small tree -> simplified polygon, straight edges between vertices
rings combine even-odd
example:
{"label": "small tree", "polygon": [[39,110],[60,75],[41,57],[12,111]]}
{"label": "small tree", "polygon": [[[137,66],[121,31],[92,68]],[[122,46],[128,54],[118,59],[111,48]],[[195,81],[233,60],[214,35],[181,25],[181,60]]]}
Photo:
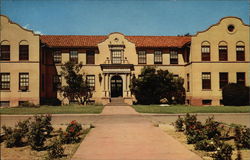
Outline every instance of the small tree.
{"label": "small tree", "polygon": [[141,73],[140,77],[136,78],[137,77],[133,76],[132,81],[132,83],[130,87],[132,94],[134,94],[139,104],[159,104],[161,99],[166,99],[170,103],[184,103],[185,99],[185,90],[183,86],[183,79],[181,78],[174,79],[174,75],[166,70],[157,70],[153,67],[144,67],[141,72]]}
{"label": "small tree", "polygon": [[70,62],[67,62],[61,67],[62,69],[61,75],[65,78],[67,85],[62,87],[60,90],[64,97],[66,97],[70,102],[72,101],[76,101],[80,103],[80,104],[84,104],[92,95],[91,90],[87,85],[87,84],[83,77],[84,75],[85,74],[80,74],[80,71],[83,65],[81,64],[83,63],[77,64],[76,64],[72,62],[68,61]]}
{"label": "small tree", "polygon": [[234,83],[231,83],[227,85],[222,89],[223,104],[226,105],[239,106],[244,105],[248,105],[249,103],[249,94],[250,88],[245,86]]}

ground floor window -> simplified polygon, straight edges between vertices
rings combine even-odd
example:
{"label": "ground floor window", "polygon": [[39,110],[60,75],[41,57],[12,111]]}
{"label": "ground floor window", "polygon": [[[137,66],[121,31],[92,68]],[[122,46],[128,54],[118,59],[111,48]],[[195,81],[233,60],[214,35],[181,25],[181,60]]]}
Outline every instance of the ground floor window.
{"label": "ground floor window", "polygon": [[23,91],[27,91],[29,88],[29,73],[19,73],[19,90]]}
{"label": "ground floor window", "polygon": [[204,99],[206,100],[202,100],[202,105],[211,105],[212,104],[212,100],[208,99]]}
{"label": "ground floor window", "polygon": [[0,90],[10,90],[10,73],[0,73]]}
{"label": "ground floor window", "polygon": [[6,107],[10,106],[10,102],[8,101],[0,101],[0,107]]}
{"label": "ground floor window", "polygon": [[95,75],[87,75],[86,78],[87,86],[90,87],[91,90],[95,90]]}
{"label": "ground floor window", "polygon": [[211,73],[209,72],[202,72],[202,89],[211,89]]}
{"label": "ground floor window", "polygon": [[239,84],[245,86],[245,72],[237,72],[237,84]]}

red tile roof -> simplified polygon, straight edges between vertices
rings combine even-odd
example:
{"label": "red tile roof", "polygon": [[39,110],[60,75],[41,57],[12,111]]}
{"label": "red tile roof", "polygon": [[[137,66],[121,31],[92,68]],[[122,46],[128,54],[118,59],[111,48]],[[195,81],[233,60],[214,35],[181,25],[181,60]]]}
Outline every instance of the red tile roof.
{"label": "red tile roof", "polygon": [[[53,47],[96,47],[98,43],[102,42],[108,38],[108,36],[92,36],[78,35],[41,35],[40,37],[42,42],[47,44],[48,46]],[[191,41],[191,37],[185,36],[125,36],[126,39],[133,43],[135,43],[136,47],[181,47],[186,43]]]}

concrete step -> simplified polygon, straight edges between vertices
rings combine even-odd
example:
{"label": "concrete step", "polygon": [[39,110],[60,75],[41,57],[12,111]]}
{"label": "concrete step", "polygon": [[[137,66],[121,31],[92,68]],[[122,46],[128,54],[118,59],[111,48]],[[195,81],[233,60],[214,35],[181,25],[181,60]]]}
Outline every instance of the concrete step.
{"label": "concrete step", "polygon": [[128,104],[126,103],[124,103],[124,99],[120,97],[116,97],[118,98],[111,98],[111,102],[105,105],[108,106],[128,106]]}

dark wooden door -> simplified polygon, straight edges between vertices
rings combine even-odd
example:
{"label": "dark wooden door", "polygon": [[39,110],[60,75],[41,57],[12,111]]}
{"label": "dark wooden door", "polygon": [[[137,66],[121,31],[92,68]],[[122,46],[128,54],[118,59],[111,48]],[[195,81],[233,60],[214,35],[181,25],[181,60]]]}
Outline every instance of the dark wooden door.
{"label": "dark wooden door", "polygon": [[122,78],[119,76],[113,76],[111,79],[111,97],[122,97],[123,86],[122,83]]}

